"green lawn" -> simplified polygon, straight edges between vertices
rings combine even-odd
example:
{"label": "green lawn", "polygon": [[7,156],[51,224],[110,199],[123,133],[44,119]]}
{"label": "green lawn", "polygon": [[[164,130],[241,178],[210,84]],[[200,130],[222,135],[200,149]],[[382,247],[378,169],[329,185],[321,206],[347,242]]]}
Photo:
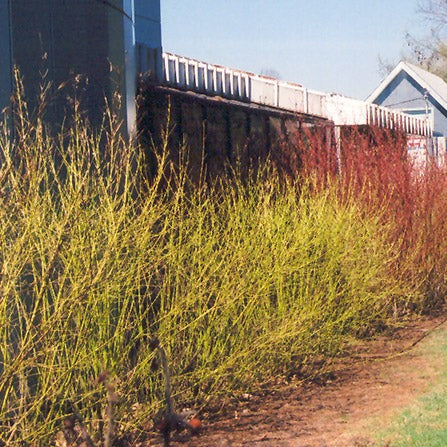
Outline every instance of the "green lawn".
{"label": "green lawn", "polygon": [[419,347],[427,353],[427,361],[436,357],[441,359],[440,363],[443,370],[430,389],[390,422],[387,428],[380,432],[376,437],[377,445],[381,446],[385,445],[391,447],[447,447],[447,332],[444,328],[435,332]]}

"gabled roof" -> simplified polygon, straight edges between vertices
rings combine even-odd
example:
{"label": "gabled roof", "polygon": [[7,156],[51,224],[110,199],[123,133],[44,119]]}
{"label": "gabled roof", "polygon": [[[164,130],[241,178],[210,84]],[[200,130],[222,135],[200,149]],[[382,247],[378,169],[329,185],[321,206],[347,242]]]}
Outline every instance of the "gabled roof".
{"label": "gabled roof", "polygon": [[418,83],[423,88],[440,104],[447,110],[447,83],[438,76],[423,69],[422,68],[404,61],[401,61],[381,83],[371,95],[365,100],[371,103],[375,101],[391,82],[398,76],[401,71],[404,71]]}

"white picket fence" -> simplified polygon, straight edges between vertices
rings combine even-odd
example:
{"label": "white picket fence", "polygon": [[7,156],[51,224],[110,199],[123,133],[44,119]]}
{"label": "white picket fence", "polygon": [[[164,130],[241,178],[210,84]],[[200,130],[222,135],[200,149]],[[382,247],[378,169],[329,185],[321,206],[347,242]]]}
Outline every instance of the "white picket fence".
{"label": "white picket fence", "polygon": [[184,90],[189,90],[214,96],[219,96],[234,100],[259,104],[291,112],[321,117],[332,121],[337,125],[372,125],[384,128],[405,130],[406,134],[432,136],[432,130],[430,121],[423,118],[419,118],[373,104],[338,95],[328,94],[307,89],[300,85],[223,66],[208,63],[170,53],[163,52],[163,83]]}

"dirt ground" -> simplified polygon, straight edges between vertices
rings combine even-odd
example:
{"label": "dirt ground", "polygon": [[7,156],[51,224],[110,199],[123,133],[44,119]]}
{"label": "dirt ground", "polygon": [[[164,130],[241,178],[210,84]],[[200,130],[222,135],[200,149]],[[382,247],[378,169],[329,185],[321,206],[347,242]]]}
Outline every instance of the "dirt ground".
{"label": "dirt ground", "polygon": [[[322,381],[304,384],[293,382],[274,387],[275,391],[264,391],[256,395],[242,395],[239,400],[228,401],[220,410],[202,414],[203,429],[200,435],[192,438],[185,435],[173,440],[172,447],[235,447],[242,446],[265,447],[358,447],[371,446],[370,433],[382,425],[401,408],[407,405],[436,381],[441,369],[441,360],[420,347],[430,337],[424,337],[435,328],[447,332],[447,323],[444,325],[445,316],[420,319],[410,322],[403,328],[353,347],[334,367],[334,372]],[[142,445],[162,445],[160,437]]]}

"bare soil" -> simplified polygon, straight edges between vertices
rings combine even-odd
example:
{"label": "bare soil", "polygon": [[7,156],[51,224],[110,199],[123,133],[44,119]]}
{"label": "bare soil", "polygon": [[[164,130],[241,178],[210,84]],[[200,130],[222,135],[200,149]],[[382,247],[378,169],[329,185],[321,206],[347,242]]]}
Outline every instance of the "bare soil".
{"label": "bare soil", "polygon": [[[246,395],[222,403],[221,407],[202,414],[203,430],[198,437],[179,436],[171,443],[172,447],[186,446],[193,447],[235,447],[242,446],[265,447],[329,447],[372,446],[371,434],[377,427],[381,427],[400,409],[406,406],[436,382],[442,368],[442,359],[425,349],[420,349],[434,328],[447,332],[444,315],[435,317],[421,318],[408,322],[404,327],[352,347],[334,366],[333,372],[317,382],[305,383],[294,381],[275,386],[268,390],[261,390],[258,395]],[[161,445],[161,438],[154,438],[139,445]]]}

